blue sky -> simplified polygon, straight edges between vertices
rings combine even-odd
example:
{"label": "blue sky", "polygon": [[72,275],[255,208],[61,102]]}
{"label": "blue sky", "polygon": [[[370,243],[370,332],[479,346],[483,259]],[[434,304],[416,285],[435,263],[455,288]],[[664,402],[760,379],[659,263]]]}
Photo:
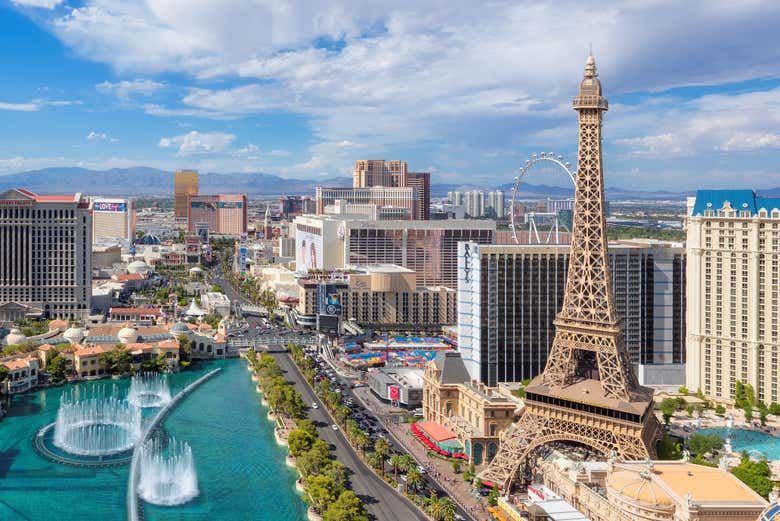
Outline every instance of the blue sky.
{"label": "blue sky", "polygon": [[[545,150],[573,159],[576,152],[576,114],[569,108],[591,43],[609,104],[604,130],[607,185],[650,190],[687,190],[706,187],[780,187],[780,48],[775,32],[780,20],[779,2],[681,2],[666,0],[635,2],[554,2],[427,0],[366,1],[166,0],[0,0],[0,53],[4,80],[0,85],[0,175],[50,166],[196,168],[202,171],[235,172],[263,171],[287,177],[318,179],[348,175],[356,158],[405,159],[412,169],[432,171],[435,182],[468,182],[490,186],[508,181],[531,153]],[[549,170],[529,174],[529,182],[562,185],[566,178]]]}

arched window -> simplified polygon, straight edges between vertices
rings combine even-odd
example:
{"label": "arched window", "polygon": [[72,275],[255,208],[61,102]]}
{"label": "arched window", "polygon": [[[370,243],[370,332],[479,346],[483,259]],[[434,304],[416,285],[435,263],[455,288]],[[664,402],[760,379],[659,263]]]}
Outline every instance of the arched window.
{"label": "arched window", "polygon": [[497,427],[496,423],[493,422],[489,424],[489,436],[494,437],[492,436],[496,436],[497,428]]}

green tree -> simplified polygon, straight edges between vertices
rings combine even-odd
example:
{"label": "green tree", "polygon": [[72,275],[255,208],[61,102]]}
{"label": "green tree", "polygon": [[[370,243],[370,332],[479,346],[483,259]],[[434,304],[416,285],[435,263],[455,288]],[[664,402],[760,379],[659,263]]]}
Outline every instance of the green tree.
{"label": "green tree", "polygon": [[217,329],[219,324],[223,317],[219,314],[215,313],[211,313],[203,316],[203,321],[212,327],[212,328]]}
{"label": "green tree", "polygon": [[748,403],[747,402],[743,409],[745,417],[746,422],[748,422],[752,421],[753,417],[753,406]]}
{"label": "green tree", "polygon": [[369,444],[370,440],[370,435],[366,432],[361,430],[356,434],[355,438],[355,442],[358,448],[360,449],[361,455],[365,456],[365,447]]}
{"label": "green tree", "polygon": [[100,363],[105,367],[107,373],[114,375],[127,373],[130,368],[131,357],[122,344],[116,344],[112,350],[101,354],[98,357]]}
{"label": "green tree", "polygon": [[348,477],[348,470],[341,462],[334,460],[330,460],[321,470],[321,474],[332,478],[340,488],[346,488]]}
{"label": "green tree", "polygon": [[421,472],[415,467],[408,469],[406,476],[407,478],[407,492],[410,486],[414,490],[425,482],[425,479]]}
{"label": "green tree", "polygon": [[412,469],[416,467],[416,462],[413,457],[409,454],[402,454],[401,457],[402,463],[400,468],[407,472]]}
{"label": "green tree", "polygon": [[755,392],[752,384],[746,384],[744,387],[744,397],[746,405],[755,406],[756,404]]}
{"label": "green tree", "polygon": [[705,400],[705,396],[701,388],[698,388],[696,394],[697,398],[698,398],[703,401]]}
{"label": "green tree", "polygon": [[664,422],[668,425],[676,410],[676,404],[672,400],[668,399],[664,399],[661,404],[662,415]]}
{"label": "green tree", "polygon": [[747,454],[743,453],[740,464],[732,469],[732,473],[746,485],[765,498],[767,498],[772,489],[773,485],[771,479],[771,470],[765,458],[757,462],[751,461]]}
{"label": "green tree", "polygon": [[498,499],[500,495],[500,492],[497,486],[494,486],[491,490],[487,497],[487,503],[491,506],[496,506],[497,504]]}
{"label": "green tree", "polygon": [[460,473],[461,469],[461,462],[457,460],[456,460],[452,462],[453,472],[456,474]]}
{"label": "green tree", "polygon": [[689,392],[687,388],[684,386],[680,386],[678,389],[678,391],[681,395],[686,396],[687,396]]}
{"label": "green tree", "polygon": [[670,436],[665,432],[662,437],[658,442],[657,447],[657,453],[660,460],[676,460],[681,458],[681,449],[680,444],[674,442]]}
{"label": "green tree", "polygon": [[396,453],[391,456],[388,460],[389,465],[390,465],[394,472],[394,478],[397,483],[398,479],[398,471],[402,468],[403,462],[401,455]]}
{"label": "green tree", "polygon": [[308,419],[297,419],[296,422],[297,429],[308,433],[312,435],[312,437],[317,437],[317,430],[312,420]]}
{"label": "green tree", "polygon": [[723,441],[720,436],[713,434],[705,434],[693,433],[688,439],[688,447],[691,453],[695,456],[702,456],[706,453],[711,452],[714,450],[721,449],[723,445]]}
{"label": "green tree", "polygon": [[321,470],[328,462],[327,453],[324,457],[321,452],[313,448],[308,451],[300,455],[296,460],[296,467],[304,480],[308,479],[311,476],[318,474]]}
{"label": "green tree", "polygon": [[304,495],[305,499],[315,511],[321,514],[325,512],[329,505],[334,502],[342,491],[331,477],[320,475],[316,475],[309,477],[306,481]]}
{"label": "green tree", "polygon": [[381,466],[384,466],[384,461],[380,454],[374,452],[370,452],[365,456],[366,460],[371,467],[377,469]]}
{"label": "green tree", "polygon": [[390,446],[388,442],[384,438],[380,438],[375,441],[374,448],[375,453],[377,453],[381,459],[381,472],[384,476],[384,460],[386,456],[390,450]]}
{"label": "green tree", "polygon": [[65,358],[58,353],[52,357],[47,366],[47,371],[50,375],[54,383],[59,383],[65,380],[67,367],[67,362]]}
{"label": "green tree", "polygon": [[776,403],[777,402],[772,402],[769,407],[769,413],[773,415],[780,415],[780,404]]}
{"label": "green tree", "polygon": [[179,343],[179,356],[180,362],[190,362],[191,358],[192,342],[186,335],[182,334],[183,335],[179,335],[177,339]]}
{"label": "green tree", "polygon": [[[8,377],[9,373],[9,369],[5,366],[4,365],[0,365],[0,383],[4,382]],[[0,388],[1,392],[2,388]]]}
{"label": "green tree", "polygon": [[745,404],[745,391],[744,386],[741,380],[736,380],[735,385],[735,391],[734,395],[735,405],[738,408],[743,408]]}
{"label": "green tree", "polygon": [[717,404],[715,408],[715,411],[716,415],[722,416],[724,415],[726,411],[724,406],[721,404]]}
{"label": "green tree", "polygon": [[300,429],[295,429],[290,432],[287,439],[289,451],[292,456],[297,458],[306,451],[310,450],[314,442],[315,438],[309,433]]}
{"label": "green tree", "polygon": [[340,494],[338,498],[330,504],[323,517],[323,521],[368,521],[368,518],[365,507],[360,499],[351,491],[345,491]]}
{"label": "green tree", "polygon": [[686,407],[686,412],[689,418],[691,418],[693,417],[693,413],[695,409],[693,405],[689,405],[687,406]]}

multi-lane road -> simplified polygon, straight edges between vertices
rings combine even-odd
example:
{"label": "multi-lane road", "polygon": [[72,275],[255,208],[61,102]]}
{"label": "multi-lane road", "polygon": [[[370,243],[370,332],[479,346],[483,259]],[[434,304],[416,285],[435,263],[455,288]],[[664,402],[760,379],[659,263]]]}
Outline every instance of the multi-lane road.
{"label": "multi-lane road", "polygon": [[[428,519],[404,496],[393,489],[370,469],[363,462],[350,446],[341,430],[336,431],[332,429],[333,420],[305,381],[287,353],[272,353],[286,376],[300,394],[307,405],[318,404],[318,408],[309,410],[308,416],[317,425],[320,438],[330,444],[336,459],[345,465],[351,474],[350,481],[352,490],[363,500],[369,514],[375,521],[424,521]],[[247,301],[235,291],[216,269],[212,282],[221,286],[228,297],[234,302],[243,303]],[[248,318],[251,335],[255,334],[256,319]],[[287,337],[291,340],[296,340],[296,334]]]}

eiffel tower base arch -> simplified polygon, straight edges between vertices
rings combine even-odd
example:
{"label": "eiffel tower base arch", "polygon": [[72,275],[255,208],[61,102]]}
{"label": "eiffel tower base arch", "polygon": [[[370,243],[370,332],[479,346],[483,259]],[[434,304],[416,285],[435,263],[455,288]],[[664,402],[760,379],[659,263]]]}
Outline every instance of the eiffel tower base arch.
{"label": "eiffel tower base arch", "polygon": [[499,451],[486,469],[479,475],[480,479],[494,483],[504,491],[508,491],[522,466],[527,463],[534,450],[546,444],[558,441],[579,443],[589,447],[600,453],[605,457],[616,457],[622,460],[642,460],[655,458],[655,445],[661,435],[660,426],[654,417],[643,424],[628,422],[623,423],[601,419],[596,416],[558,409],[541,404],[528,403],[519,420],[506,430],[502,436]]}

